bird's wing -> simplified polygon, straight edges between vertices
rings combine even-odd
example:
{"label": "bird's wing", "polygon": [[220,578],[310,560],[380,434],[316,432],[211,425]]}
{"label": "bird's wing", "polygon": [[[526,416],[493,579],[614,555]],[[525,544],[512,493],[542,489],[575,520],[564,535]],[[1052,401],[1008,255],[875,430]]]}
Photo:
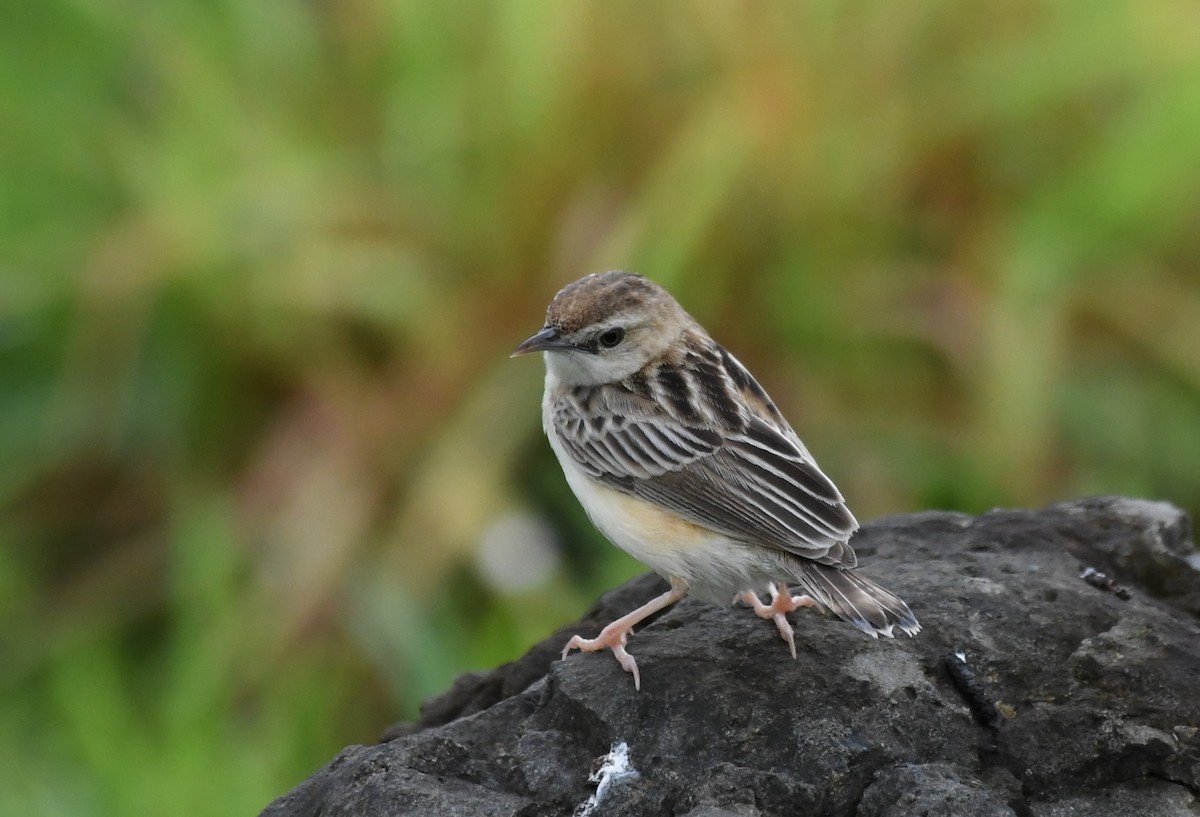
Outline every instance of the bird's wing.
{"label": "bird's wing", "polygon": [[[669,401],[649,400],[616,386],[600,386],[585,401],[563,398],[554,404],[554,427],[564,449],[585,473],[621,492],[648,500],[689,520],[740,541],[773,547],[827,564],[851,568],[856,560],[846,541],[858,525],[838,491],[780,417],[781,428],[755,410],[742,412],[740,424],[722,426],[712,419],[719,413],[703,409],[704,394],[715,394],[714,386],[693,383],[688,393],[696,410],[689,413],[670,410]],[[739,375],[753,381],[743,367]],[[765,405],[772,405],[759,386]]]}

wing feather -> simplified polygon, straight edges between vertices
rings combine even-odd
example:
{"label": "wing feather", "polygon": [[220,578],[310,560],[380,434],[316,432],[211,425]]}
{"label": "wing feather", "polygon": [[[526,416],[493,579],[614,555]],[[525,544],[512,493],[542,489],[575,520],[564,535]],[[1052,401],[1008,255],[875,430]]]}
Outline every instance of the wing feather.
{"label": "wing feather", "polygon": [[[664,383],[678,394],[699,395],[710,401],[687,405],[687,412],[679,412],[680,400],[648,399],[636,389],[610,385],[591,387],[588,395],[564,395],[555,403],[555,430],[565,449],[586,473],[622,492],[645,499],[737,540],[765,545],[826,564],[853,567],[854,553],[846,543],[858,525],[836,487],[824,474],[757,383],[732,355],[720,349],[711,357],[721,365],[700,367],[704,382],[683,385],[678,374],[646,378],[651,384]],[[743,397],[736,405],[767,405],[774,411],[731,411],[730,393]],[[596,422],[596,416],[606,417],[608,422]]]}

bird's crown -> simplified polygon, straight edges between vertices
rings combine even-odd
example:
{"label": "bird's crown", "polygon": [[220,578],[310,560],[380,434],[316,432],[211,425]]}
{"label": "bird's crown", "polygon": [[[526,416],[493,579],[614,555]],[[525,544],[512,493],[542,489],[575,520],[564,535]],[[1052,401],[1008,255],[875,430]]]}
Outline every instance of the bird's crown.
{"label": "bird's crown", "polygon": [[547,310],[546,324],[568,336],[622,313],[677,309],[678,305],[669,293],[651,280],[635,273],[620,271],[609,271],[589,275],[565,287],[557,293]]}

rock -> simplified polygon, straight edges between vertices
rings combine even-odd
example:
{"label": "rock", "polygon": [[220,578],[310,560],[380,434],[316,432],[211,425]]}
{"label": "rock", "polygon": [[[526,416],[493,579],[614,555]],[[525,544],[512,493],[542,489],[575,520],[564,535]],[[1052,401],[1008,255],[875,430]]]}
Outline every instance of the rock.
{"label": "rock", "polygon": [[[1015,817],[1016,813],[1008,804],[1013,795],[995,791],[975,778],[963,778],[953,765],[939,763],[920,765],[904,765],[882,770],[874,778],[863,794],[856,814],[860,817],[900,817],[917,814],[927,817],[959,817],[963,815],[975,815],[993,817]],[[1018,793],[1020,784],[1012,779]]]}
{"label": "rock", "polygon": [[1064,531],[1067,536],[1066,546],[1082,563],[1139,586],[1150,595],[1165,600],[1200,619],[1200,556],[1192,541],[1192,527],[1187,516],[1169,503],[1114,497],[1100,497],[1054,506],[1050,509],[1086,516],[1090,521],[1091,538],[1079,539]]}
{"label": "rock", "polygon": [[[570,633],[588,634],[666,588],[655,576],[643,576],[604,596],[581,621],[560,630],[521,659],[488,673],[465,676],[423,708],[420,721],[391,729],[384,744],[352,747],[265,810],[264,815],[623,815],[672,814],[705,817],[811,814],[893,817],[912,814],[1057,817],[1061,815],[1192,814],[1200,812],[1200,576],[1187,563],[1191,528],[1184,513],[1166,504],[1098,497],[1035,511],[995,511],[978,517],[934,512],[877,520],[853,540],[865,572],[909,601],[925,629],[914,639],[871,640],[844,623],[807,611],[793,614],[800,660],[793,661],[774,627],[743,608],[720,608],[686,600],[643,626],[629,644],[643,674],[641,693],[608,653],[556,658]],[[1128,588],[1128,600],[1080,578],[1089,566]],[[972,680],[951,668],[962,655]],[[615,771],[620,753],[627,752],[627,766]]]}

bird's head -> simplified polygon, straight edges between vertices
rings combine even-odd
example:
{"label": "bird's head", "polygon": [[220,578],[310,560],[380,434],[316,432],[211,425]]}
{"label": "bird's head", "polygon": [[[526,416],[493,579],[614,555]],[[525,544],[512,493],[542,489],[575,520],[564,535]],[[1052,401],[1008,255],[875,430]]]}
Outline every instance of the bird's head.
{"label": "bird's head", "polygon": [[566,384],[580,386],[616,382],[630,376],[661,356],[678,341],[692,321],[675,299],[660,286],[636,273],[612,271],[587,276],[563,288],[549,304],[544,328],[516,347],[511,356],[544,351],[547,368]]}

